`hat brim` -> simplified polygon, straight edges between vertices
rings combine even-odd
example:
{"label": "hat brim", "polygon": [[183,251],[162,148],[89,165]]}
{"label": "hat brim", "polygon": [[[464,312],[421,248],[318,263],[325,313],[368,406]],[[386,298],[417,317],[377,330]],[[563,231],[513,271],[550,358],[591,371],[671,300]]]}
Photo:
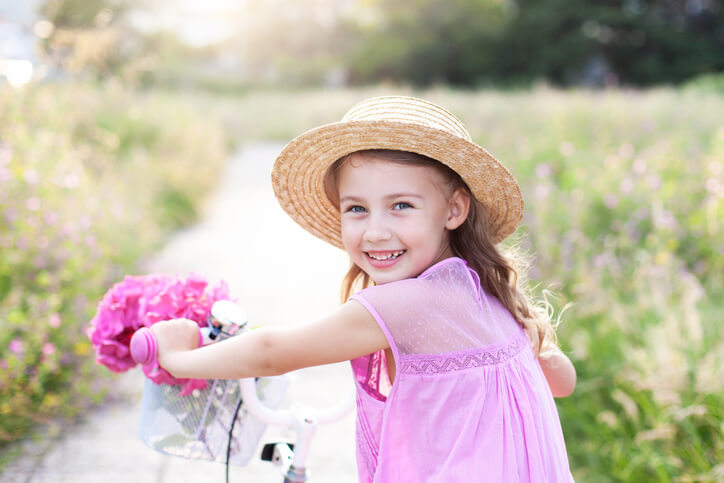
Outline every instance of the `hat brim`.
{"label": "hat brim", "polygon": [[313,235],[342,249],[340,213],[324,191],[324,179],[327,169],[339,158],[356,151],[374,149],[386,149],[415,152],[434,159],[448,166],[459,174],[471,189],[472,194],[487,208],[491,241],[497,244],[515,231],[522,219],[524,204],[518,183],[506,168],[483,148],[474,143],[445,131],[407,122],[379,121],[341,121],[312,129],[302,134],[287,144],[277,158],[272,173],[272,183],[275,194],[281,206],[293,220]]}

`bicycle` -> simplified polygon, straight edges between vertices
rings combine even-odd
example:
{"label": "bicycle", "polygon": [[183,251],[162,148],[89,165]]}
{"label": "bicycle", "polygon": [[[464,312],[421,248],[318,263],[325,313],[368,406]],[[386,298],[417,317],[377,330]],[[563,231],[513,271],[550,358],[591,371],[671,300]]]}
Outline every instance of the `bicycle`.
{"label": "bicycle", "polygon": [[[192,394],[182,394],[179,386],[158,385],[147,379],[144,387],[139,436],[145,444],[162,453],[196,459],[208,459],[226,463],[226,482],[230,464],[244,466],[249,462],[268,424],[294,429],[296,440],[292,443],[280,442],[264,444],[261,459],[280,466],[284,483],[302,483],[307,481],[309,470],[307,462],[312,439],[318,425],[335,422],[350,413],[354,405],[353,393],[335,405],[321,410],[298,404],[289,409],[277,410],[290,380],[284,376],[231,380],[208,380],[206,388],[194,390]],[[247,326],[245,313],[234,303],[227,300],[214,302],[206,327],[199,330],[199,346],[241,334]],[[157,345],[152,332],[145,327],[136,331],[131,340],[130,348],[133,359],[143,365],[156,363]]]}

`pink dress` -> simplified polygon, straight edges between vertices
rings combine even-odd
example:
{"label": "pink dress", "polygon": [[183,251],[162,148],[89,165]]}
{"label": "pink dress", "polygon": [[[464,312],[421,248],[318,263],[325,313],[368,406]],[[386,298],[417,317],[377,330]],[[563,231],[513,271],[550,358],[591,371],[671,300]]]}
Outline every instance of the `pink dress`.
{"label": "pink dress", "polygon": [[417,277],[368,288],[351,297],[369,310],[386,335],[396,362],[396,376],[393,385],[389,381],[384,350],[352,361],[357,390],[357,459],[360,482],[507,482],[572,482],[559,419],[552,395],[525,333],[499,301],[482,290],[477,275],[461,258],[448,258],[434,265]]}

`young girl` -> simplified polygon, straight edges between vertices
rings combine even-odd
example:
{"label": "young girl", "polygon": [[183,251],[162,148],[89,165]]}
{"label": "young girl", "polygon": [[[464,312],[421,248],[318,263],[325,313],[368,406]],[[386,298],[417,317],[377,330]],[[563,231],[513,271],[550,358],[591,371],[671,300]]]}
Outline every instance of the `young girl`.
{"label": "young girl", "polygon": [[272,176],[275,193],[285,211],[307,231],[348,252],[352,265],[343,283],[343,306],[323,319],[287,329],[264,328],[198,349],[197,324],[181,319],[156,324],[152,328],[158,340],[160,364],[174,376],[188,378],[238,378],[274,375],[305,367],[351,360],[357,388],[357,459],[360,482],[558,482],[571,481],[565,446],[553,396],[567,396],[575,388],[575,370],[566,356],[556,347],[552,325],[545,312],[532,303],[518,284],[516,271],[496,245],[514,231],[522,218],[523,200],[517,183],[507,169],[471,139],[462,124],[448,111],[424,100],[402,97],[371,98],[351,109],[342,120],[302,134],[287,145],[277,159]]}

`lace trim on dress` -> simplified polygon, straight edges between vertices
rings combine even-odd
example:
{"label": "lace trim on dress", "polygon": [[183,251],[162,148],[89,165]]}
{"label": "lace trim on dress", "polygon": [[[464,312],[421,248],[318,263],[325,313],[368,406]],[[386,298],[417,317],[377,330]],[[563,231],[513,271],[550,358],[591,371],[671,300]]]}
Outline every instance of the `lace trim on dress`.
{"label": "lace trim on dress", "polygon": [[513,358],[530,343],[525,335],[516,337],[509,343],[487,348],[487,349],[457,352],[446,354],[403,356],[400,372],[406,374],[438,374],[503,363]]}

